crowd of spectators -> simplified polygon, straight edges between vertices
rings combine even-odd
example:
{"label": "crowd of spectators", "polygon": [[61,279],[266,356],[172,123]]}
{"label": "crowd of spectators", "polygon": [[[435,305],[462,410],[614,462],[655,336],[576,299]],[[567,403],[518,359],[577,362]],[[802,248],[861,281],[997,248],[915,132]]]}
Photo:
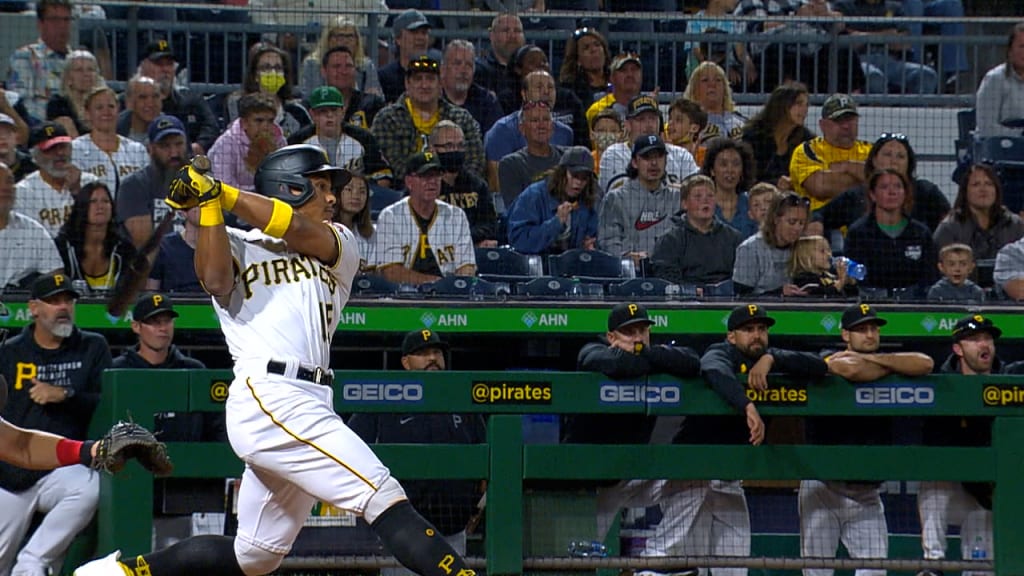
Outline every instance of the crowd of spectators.
{"label": "crowd of spectators", "polygon": [[[563,54],[552,54],[530,41],[521,14],[501,13],[489,23],[487,50],[459,38],[440,43],[432,32],[441,20],[411,7],[389,21],[394,59],[375,65],[355,18],[332,14],[305,52],[290,34],[267,36],[247,47],[247,65],[237,91],[211,96],[190,90],[180,68],[181,48],[158,36],[142,49],[136,70],[127,79],[105,78],[103,60],[71,43],[72,0],[42,0],[35,6],[40,39],[13,52],[0,113],[0,158],[16,181],[11,222],[32,219],[59,240],[64,272],[100,291],[116,285],[109,265],[145,244],[165,212],[161,189],[192,154],[208,154],[217,180],[251,191],[255,169],[266,155],[290,142],[323,147],[329,161],[359,175],[355,190],[336,191],[336,218],[360,229],[365,273],[402,283],[423,284],[447,275],[475,273],[474,249],[508,245],[524,255],[554,255],[575,248],[604,251],[645,273],[684,285],[724,285],[718,294],[808,296],[809,277],[842,279],[830,296],[965,299],[1016,297],[1013,249],[1024,234],[1019,218],[1004,206],[1000,174],[982,165],[966,169],[954,207],[934,183],[916,175],[916,151],[897,127],[873,140],[861,140],[859,94],[932,94],[963,68],[961,50],[918,46],[878,43],[871,39],[917,32],[914,27],[860,26],[856,17],[927,14],[933,2],[889,7],[890,2],[708,0],[688,23],[693,33],[761,33],[764,42],[690,42],[682,46],[686,88],[663,109],[658,92],[643,92],[654,74],[649,57],[614,46],[594,25],[568,33]],[[1024,64],[1024,27],[1017,25],[1009,35],[1005,63],[988,72],[978,90],[978,137],[993,135],[1016,116]],[[824,43],[796,44],[774,41],[791,33],[825,36],[840,33],[865,40],[838,60],[841,94],[823,94]],[[153,282],[169,290],[164,273],[188,267],[168,260],[188,255],[190,220],[182,213],[168,238],[155,242]],[[25,243],[2,272],[8,289],[23,288],[54,259],[32,257],[42,247]],[[971,267],[964,280],[981,288],[967,291],[930,290],[936,282],[953,282],[938,254],[951,243],[968,246]],[[867,266],[867,277],[856,279],[795,250],[804,235],[825,240],[833,257],[846,255]],[[109,225],[83,221],[71,227],[107,227],[99,254],[92,234],[67,235],[73,216],[91,215],[95,180],[112,202]],[[767,97],[749,119],[737,111],[733,90],[751,93],[756,85]],[[818,118],[809,118],[811,97],[825,98]],[[696,261],[704,246],[713,246],[714,260]],[[110,80],[124,80],[123,95],[106,85]],[[732,15],[764,17],[762,21],[732,20]],[[771,20],[784,15],[804,16],[806,20]],[[561,57],[555,72],[550,56]]]}

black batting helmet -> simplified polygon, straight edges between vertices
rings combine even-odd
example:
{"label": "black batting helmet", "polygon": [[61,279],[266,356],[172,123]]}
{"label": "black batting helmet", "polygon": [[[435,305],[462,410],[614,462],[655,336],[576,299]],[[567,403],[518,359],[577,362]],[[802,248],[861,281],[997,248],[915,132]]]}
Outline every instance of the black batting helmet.
{"label": "black batting helmet", "polygon": [[332,187],[337,188],[343,186],[351,179],[351,174],[345,169],[331,166],[325,151],[318,147],[306,144],[299,144],[284,147],[268,154],[258,167],[254,177],[255,192],[265,196],[278,199],[294,207],[302,206],[314,196],[314,189],[307,177],[316,174],[322,174],[332,177]]}

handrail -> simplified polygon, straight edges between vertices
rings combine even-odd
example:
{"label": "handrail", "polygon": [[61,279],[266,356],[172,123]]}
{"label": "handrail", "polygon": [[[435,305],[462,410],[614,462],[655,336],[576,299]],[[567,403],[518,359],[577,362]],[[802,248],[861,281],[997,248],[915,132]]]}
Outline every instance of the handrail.
{"label": "handrail", "polygon": [[[487,445],[378,445],[374,449],[399,478],[488,478],[487,563],[490,574],[522,574],[523,480],[547,478],[800,478],[929,479],[995,482],[996,573],[1000,576],[1024,571],[1024,533],[1014,524],[1024,513],[1024,483],[1019,472],[1024,462],[1024,379],[1017,377],[984,377],[932,376],[916,379],[892,378],[857,387],[835,377],[813,382],[772,380],[772,391],[784,386],[799,393],[773,397],[778,402],[761,402],[760,411],[766,415],[787,415],[995,416],[992,447],[958,448],[876,446],[836,447],[782,445],[768,446],[622,446],[524,445],[520,413],[588,413],[727,414],[732,412],[701,380],[681,381],[664,377],[617,383],[597,374],[530,372],[386,372],[354,371],[335,374],[335,407],[343,412],[478,412],[490,414]],[[224,371],[149,371],[111,370],[104,375],[104,393],[92,426],[95,435],[127,412],[142,425],[152,426],[156,411],[213,411],[223,409],[224,385],[232,375]],[[153,481],[133,465],[121,475],[102,478],[99,518],[99,553],[114,549],[149,550]],[[236,477],[243,467],[224,444],[174,442],[167,448],[178,464],[174,477]]]}

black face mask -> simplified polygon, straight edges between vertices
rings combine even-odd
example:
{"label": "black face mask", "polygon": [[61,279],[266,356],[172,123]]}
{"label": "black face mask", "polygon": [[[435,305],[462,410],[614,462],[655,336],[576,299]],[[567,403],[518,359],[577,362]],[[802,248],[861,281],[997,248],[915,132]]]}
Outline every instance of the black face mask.
{"label": "black face mask", "polygon": [[465,151],[450,151],[448,152],[441,152],[437,154],[438,159],[444,171],[451,173],[456,173],[461,171],[465,163],[466,155]]}

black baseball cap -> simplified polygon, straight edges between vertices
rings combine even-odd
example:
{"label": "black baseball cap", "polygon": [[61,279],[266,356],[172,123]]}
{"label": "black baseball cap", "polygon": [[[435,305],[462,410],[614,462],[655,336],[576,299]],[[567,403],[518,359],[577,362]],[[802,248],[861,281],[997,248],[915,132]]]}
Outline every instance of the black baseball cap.
{"label": "black baseball cap", "polygon": [[70,144],[72,140],[64,126],[58,123],[51,121],[45,121],[37,125],[31,130],[28,142],[28,148],[34,148],[38,147],[41,151],[45,151],[56,145],[66,143]]}
{"label": "black baseball cap", "polygon": [[421,152],[412,156],[409,160],[407,166],[407,173],[411,174],[422,175],[431,172],[440,172],[443,170],[437,155],[431,152]]}
{"label": "black baseball cap", "polygon": [[956,323],[953,330],[953,336],[954,342],[959,342],[960,340],[980,332],[988,332],[994,339],[998,339],[1002,333],[1001,329],[995,326],[992,320],[979,314],[962,317]]}
{"label": "black baseball cap", "polygon": [[608,318],[608,332],[617,331],[628,326],[641,323],[649,325],[654,324],[654,321],[650,319],[646,307],[638,303],[624,302],[615,305],[611,311]]}
{"label": "black baseball cap", "polygon": [[69,293],[76,299],[81,296],[72,286],[71,278],[62,273],[51,273],[42,275],[35,280],[32,285],[30,294],[30,298],[34,300],[41,300],[65,292]]}
{"label": "black baseball cap", "polygon": [[147,292],[140,295],[133,309],[132,316],[133,320],[142,322],[160,314],[168,314],[176,318],[180,315],[174,310],[171,298],[167,294],[156,292]]}
{"label": "black baseball cap", "polygon": [[440,339],[440,336],[435,332],[429,329],[413,330],[406,334],[403,340],[402,351],[403,356],[409,355],[426,348],[438,348],[444,351],[448,351],[448,344]]}
{"label": "black baseball cap", "polygon": [[656,114],[661,118],[660,108],[656,99],[648,95],[641,95],[632,98],[627,107],[626,118],[632,118],[645,112],[652,112]]}
{"label": "black baseball cap", "polygon": [[636,138],[633,144],[632,151],[632,158],[645,155],[650,152],[658,150],[663,153],[667,153],[667,149],[663,140],[658,135],[649,135]]}
{"label": "black baseball cap", "polygon": [[170,58],[175,59],[175,57],[169,43],[166,39],[156,39],[146,45],[141,58],[156,62],[163,58]]}
{"label": "black baseball cap", "polygon": [[157,143],[167,136],[176,135],[187,136],[186,130],[184,124],[175,116],[167,114],[161,114],[154,119],[149,125],[148,130],[148,140],[152,143]]}
{"label": "black baseball cap", "polygon": [[766,310],[762,307],[756,304],[749,304],[735,307],[731,312],[728,318],[727,324],[727,328],[730,332],[750,323],[762,323],[769,327],[773,326],[776,321],[768,316]]}
{"label": "black baseball cap", "polygon": [[842,314],[841,327],[844,330],[849,330],[859,325],[867,323],[873,323],[879,326],[883,326],[887,324],[886,320],[878,317],[874,309],[867,304],[853,304],[846,308]]}

